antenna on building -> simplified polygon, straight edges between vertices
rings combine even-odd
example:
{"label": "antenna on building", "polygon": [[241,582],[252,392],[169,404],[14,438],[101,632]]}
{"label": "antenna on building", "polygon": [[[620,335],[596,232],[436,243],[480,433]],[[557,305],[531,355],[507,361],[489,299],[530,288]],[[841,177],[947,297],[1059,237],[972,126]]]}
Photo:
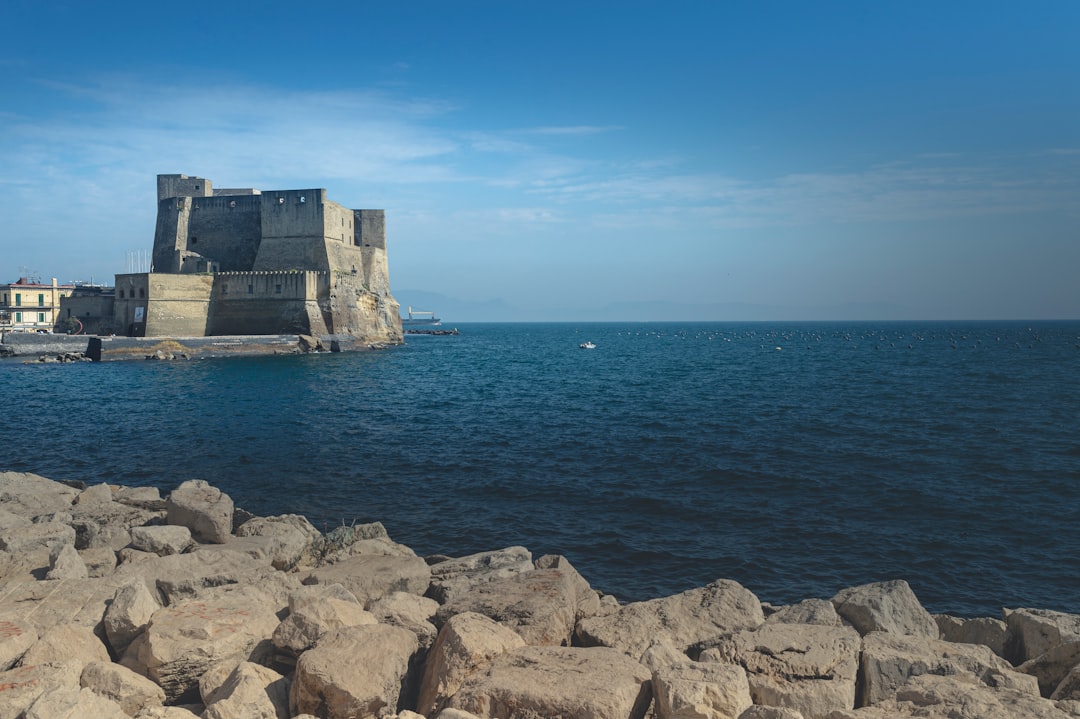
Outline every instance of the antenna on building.
{"label": "antenna on building", "polygon": [[127,252],[125,267],[126,274],[145,273],[150,272],[150,252],[147,250],[133,250]]}

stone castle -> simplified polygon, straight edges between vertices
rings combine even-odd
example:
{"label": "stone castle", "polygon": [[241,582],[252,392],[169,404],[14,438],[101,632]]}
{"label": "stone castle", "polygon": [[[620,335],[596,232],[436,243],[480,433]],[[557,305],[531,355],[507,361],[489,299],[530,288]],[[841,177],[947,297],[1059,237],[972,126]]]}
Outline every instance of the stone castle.
{"label": "stone castle", "polygon": [[350,338],[356,342],[397,343],[403,338],[398,304],[390,294],[384,210],[352,210],[328,199],[325,189],[259,191],[255,189],[214,189],[210,180],[178,174],[157,176],[158,212],[150,272],[120,274],[115,277],[115,293],[77,292],[62,304],[60,323],[76,318],[86,333],[138,336],[191,336],[297,334]]}

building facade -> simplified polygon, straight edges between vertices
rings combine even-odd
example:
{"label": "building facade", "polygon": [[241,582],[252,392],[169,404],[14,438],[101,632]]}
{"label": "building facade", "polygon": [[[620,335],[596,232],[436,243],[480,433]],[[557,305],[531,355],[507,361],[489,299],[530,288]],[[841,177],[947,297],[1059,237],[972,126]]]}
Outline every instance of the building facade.
{"label": "building facade", "polygon": [[158,175],[158,213],[150,273],[117,274],[111,305],[106,309],[99,296],[94,301],[109,317],[93,317],[89,299],[72,300],[61,315],[76,316],[87,328],[108,326],[117,334],[136,336],[184,336],[270,334],[348,335],[365,342],[401,342],[402,334],[398,304],[390,293],[384,210],[351,210],[329,199],[325,189],[263,191],[252,188],[214,190],[210,180],[182,175]]}
{"label": "building facade", "polygon": [[60,285],[54,277],[49,285],[27,278],[20,278],[17,282],[0,285],[0,331],[52,331],[60,316],[61,299],[71,295],[75,288],[72,284]]}

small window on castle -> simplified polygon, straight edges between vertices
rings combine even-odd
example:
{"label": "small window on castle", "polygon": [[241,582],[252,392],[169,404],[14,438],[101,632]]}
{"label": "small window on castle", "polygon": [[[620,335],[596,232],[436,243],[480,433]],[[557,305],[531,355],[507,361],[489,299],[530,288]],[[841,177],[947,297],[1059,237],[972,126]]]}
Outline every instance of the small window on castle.
{"label": "small window on castle", "polygon": [[254,289],[252,284],[248,284],[247,289],[247,293],[249,294],[253,294]]}
{"label": "small window on castle", "polygon": [[197,242],[197,238],[196,236],[192,236],[190,239],[190,243],[192,244],[196,244]]}
{"label": "small window on castle", "polygon": [[144,298],[145,296],[145,292],[144,288],[140,288],[139,291],[139,296],[140,298]]}
{"label": "small window on castle", "polygon": [[280,284],[276,284],[275,287],[275,294],[281,294],[282,292],[282,285]]}
{"label": "small window on castle", "polygon": [[233,201],[230,201],[229,206],[230,208],[234,208],[236,207],[236,203],[234,199]]}
{"label": "small window on castle", "polygon": [[194,188],[196,190],[200,190],[199,185],[195,185]]}
{"label": "small window on castle", "polygon": [[228,286],[227,284],[223,284],[222,287],[222,294],[227,294],[228,292]]}
{"label": "small window on castle", "polygon": [[118,289],[119,298],[122,299],[124,298],[124,292],[121,288],[119,291]]}

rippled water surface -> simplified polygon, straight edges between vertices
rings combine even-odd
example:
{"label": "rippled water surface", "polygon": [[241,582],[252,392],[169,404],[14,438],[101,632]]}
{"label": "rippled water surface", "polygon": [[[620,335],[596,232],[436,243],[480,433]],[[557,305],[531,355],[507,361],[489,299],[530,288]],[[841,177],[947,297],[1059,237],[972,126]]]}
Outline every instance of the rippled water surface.
{"label": "rippled water surface", "polygon": [[[4,445],[0,468],[59,478],[171,487],[188,478],[206,478],[256,514],[303,513],[322,530],[343,522],[381,520],[394,538],[421,553],[461,554],[515,544],[568,557],[594,586],[628,600],[664,595],[724,577],[740,581],[764,600],[779,603],[832,594],[848,585],[904,577],[931,611],[997,616],[1002,606],[1036,606],[1080,613],[1080,323],[685,324],[468,324],[457,337],[410,337],[405,346],[380,352],[171,362],[121,362],[58,367],[0,362]],[[586,338],[596,343],[595,350],[578,349]]]}

